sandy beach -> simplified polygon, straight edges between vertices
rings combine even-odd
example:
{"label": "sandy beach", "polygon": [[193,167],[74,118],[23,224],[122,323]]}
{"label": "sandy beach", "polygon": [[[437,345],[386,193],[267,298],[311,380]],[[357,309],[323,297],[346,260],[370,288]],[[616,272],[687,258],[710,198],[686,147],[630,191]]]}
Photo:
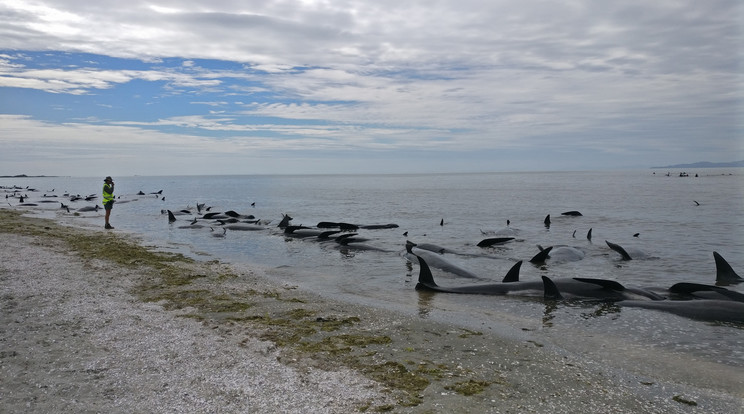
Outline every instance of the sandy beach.
{"label": "sandy beach", "polygon": [[109,412],[228,413],[286,412],[321,413],[377,412],[422,413],[470,412],[475,413],[567,412],[606,413],[744,413],[744,391],[741,386],[740,370],[715,368],[721,382],[714,384],[665,375],[652,377],[560,351],[533,341],[501,336],[496,332],[481,332],[313,295],[287,283],[270,282],[260,267],[242,267],[211,261],[196,261],[140,245],[135,238],[115,232],[74,227],[0,208],[0,288],[2,315],[0,342],[0,412],[63,413]]}

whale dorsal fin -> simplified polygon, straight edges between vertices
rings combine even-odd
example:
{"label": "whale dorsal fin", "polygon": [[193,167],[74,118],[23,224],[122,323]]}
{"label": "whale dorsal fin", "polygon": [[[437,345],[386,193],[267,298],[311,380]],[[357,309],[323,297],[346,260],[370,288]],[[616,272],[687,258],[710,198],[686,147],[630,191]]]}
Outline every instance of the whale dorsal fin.
{"label": "whale dorsal fin", "polygon": [[550,251],[552,250],[553,246],[549,246],[549,247],[543,249],[531,259],[530,260],[531,263],[543,263],[549,256]]}
{"label": "whale dorsal fin", "polygon": [[416,287],[418,289],[421,287],[435,287],[437,286],[434,281],[433,276],[430,269],[428,265],[422,257],[416,256],[419,262],[420,268],[418,283]]}
{"label": "whale dorsal fin", "polygon": [[716,282],[721,284],[738,283],[744,282],[744,279],[739,276],[733,269],[730,265],[721,255],[714,251],[713,253],[716,265]]}
{"label": "whale dorsal fin", "polygon": [[520,260],[514,265],[512,267],[507,273],[501,282],[505,283],[518,282],[519,280],[519,272],[523,261]]}
{"label": "whale dorsal fin", "polygon": [[544,298],[547,300],[558,300],[563,299],[563,297],[555,284],[551,279],[546,276],[541,276],[544,284]]}

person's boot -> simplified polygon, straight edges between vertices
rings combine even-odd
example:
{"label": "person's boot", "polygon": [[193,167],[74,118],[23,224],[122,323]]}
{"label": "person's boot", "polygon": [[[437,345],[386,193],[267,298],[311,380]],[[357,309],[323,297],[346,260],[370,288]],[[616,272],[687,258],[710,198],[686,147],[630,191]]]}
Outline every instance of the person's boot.
{"label": "person's boot", "polygon": [[113,229],[115,228],[108,223],[105,224],[105,229]]}

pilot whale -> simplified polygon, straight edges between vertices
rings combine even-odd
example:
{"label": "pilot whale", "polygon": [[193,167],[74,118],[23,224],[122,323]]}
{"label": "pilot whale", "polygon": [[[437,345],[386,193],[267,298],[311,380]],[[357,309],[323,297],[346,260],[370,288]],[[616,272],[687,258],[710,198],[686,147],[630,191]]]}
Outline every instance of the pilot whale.
{"label": "pilot whale", "polygon": [[744,303],[735,301],[725,300],[703,299],[698,299],[694,300],[643,301],[631,300],[617,302],[617,305],[623,307],[631,307],[658,310],[693,319],[712,322],[719,322],[744,323]]}
{"label": "pilot whale", "polygon": [[78,209],[77,211],[82,212],[96,212],[99,210],[99,206],[97,205],[93,206],[86,206]]}
{"label": "pilot whale", "polygon": [[[430,269],[425,259],[421,256],[417,256],[420,268],[418,282],[415,288],[417,290],[424,290],[448,293],[479,294],[486,295],[505,295],[511,292],[524,291],[534,291],[542,289],[542,284],[533,283],[513,282],[459,286],[460,287],[443,287],[436,284]],[[518,273],[521,267],[522,261],[519,261],[509,270],[503,280],[506,281],[519,279]]]}
{"label": "pilot whale", "polygon": [[591,279],[579,278],[551,280],[543,276],[543,281],[519,281],[519,273],[522,261],[517,262],[507,273],[501,283],[470,285],[451,287],[444,287],[436,284],[425,259],[418,257],[420,268],[419,278],[415,290],[433,291],[447,293],[493,295],[511,295],[541,297],[549,299],[596,299],[614,301],[630,299],[663,300],[664,297],[644,289],[638,288],[626,287],[615,281],[600,279]]}
{"label": "pilot whale", "polygon": [[431,266],[462,277],[480,279],[481,277],[474,273],[446,259],[443,255],[427,250],[416,248],[416,244],[410,241],[406,241],[406,253],[405,257],[410,261],[420,260],[423,256],[431,265]]}
{"label": "pilot whale", "polygon": [[741,293],[721,287],[695,283],[681,282],[683,283],[676,283],[668,289],[670,293],[683,299],[704,299],[727,300],[742,302],[744,303],[744,293]]}
{"label": "pilot whale", "polygon": [[550,246],[547,248],[543,248],[542,246],[538,245],[540,252],[530,259],[531,263],[539,265],[544,264],[549,259],[554,263],[562,263],[582,260],[585,256],[584,251],[578,248],[567,246]]}
{"label": "pilot whale", "polygon": [[553,280],[546,276],[542,276],[544,291],[544,297],[547,299],[595,299],[611,301],[636,300],[644,300],[661,301],[667,299],[665,297],[646,289],[637,287],[627,287],[613,280],[588,278],[574,278],[566,280],[562,279]]}
{"label": "pilot whale", "polygon": [[481,240],[477,245],[479,247],[491,247],[491,246],[504,244],[515,239],[514,237],[497,237],[493,238],[489,238]]}
{"label": "pilot whale", "polygon": [[623,260],[627,261],[635,259],[645,259],[649,258],[648,254],[640,250],[636,249],[627,249],[617,244],[605,240],[606,244],[614,251],[620,254]]}

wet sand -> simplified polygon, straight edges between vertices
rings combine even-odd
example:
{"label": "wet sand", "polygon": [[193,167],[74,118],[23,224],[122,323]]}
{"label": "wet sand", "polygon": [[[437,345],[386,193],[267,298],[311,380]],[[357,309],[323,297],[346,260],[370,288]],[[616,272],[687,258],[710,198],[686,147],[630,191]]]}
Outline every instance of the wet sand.
{"label": "wet sand", "polygon": [[[0,342],[0,412],[303,412],[326,413],[373,412],[428,413],[462,412],[483,413],[559,412],[616,413],[744,413],[743,391],[735,386],[717,389],[696,382],[638,374],[595,359],[578,357],[535,341],[464,328],[318,296],[286,283],[272,282],[259,267],[232,266],[214,261],[194,261],[140,246],[134,238],[114,232],[71,227],[0,208],[0,292],[2,311]],[[684,372],[684,360],[677,369]]]}

